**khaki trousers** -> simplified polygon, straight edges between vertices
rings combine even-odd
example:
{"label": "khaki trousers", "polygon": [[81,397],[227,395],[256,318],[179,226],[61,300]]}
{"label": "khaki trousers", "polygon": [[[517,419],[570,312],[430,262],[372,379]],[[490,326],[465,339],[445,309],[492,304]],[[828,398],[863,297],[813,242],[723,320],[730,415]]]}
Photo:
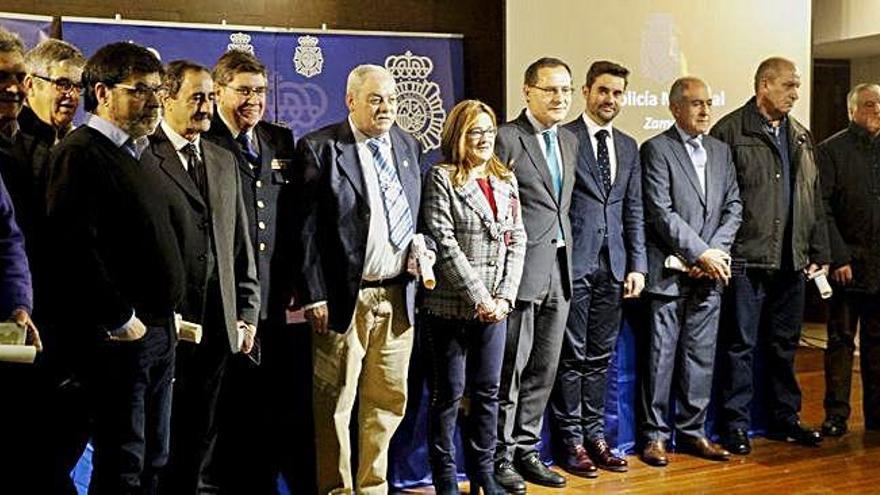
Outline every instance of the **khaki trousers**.
{"label": "khaki trousers", "polygon": [[[413,343],[414,332],[407,318],[403,286],[396,285],[391,287],[364,288],[359,291],[352,322],[344,334],[331,331],[326,335],[314,335],[312,348],[314,361],[313,402],[315,424],[318,494],[384,494],[388,492],[387,475],[389,441],[402,420],[406,406],[408,369]],[[355,486],[352,479],[350,426],[355,397],[359,397],[358,424],[358,470]]]}

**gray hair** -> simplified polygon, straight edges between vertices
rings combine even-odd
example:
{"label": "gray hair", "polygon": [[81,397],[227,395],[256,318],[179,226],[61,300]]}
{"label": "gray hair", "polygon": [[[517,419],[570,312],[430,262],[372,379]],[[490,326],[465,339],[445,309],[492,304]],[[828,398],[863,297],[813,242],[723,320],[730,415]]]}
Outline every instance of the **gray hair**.
{"label": "gray hair", "polygon": [[364,64],[356,67],[349,73],[346,85],[346,95],[354,94],[358,93],[360,89],[363,85],[367,77],[371,74],[381,74],[394,81],[393,77],[389,71],[385,68],[377,65],[369,64]]}
{"label": "gray hair", "polygon": [[70,65],[75,67],[81,69],[85,66],[86,60],[80,50],[70,43],[56,39],[46,39],[27,52],[25,56],[25,62],[28,73],[48,77],[51,66],[64,61],[69,61]]}
{"label": "gray hair", "polygon": [[858,99],[859,95],[862,91],[869,90],[880,96],[880,85],[873,83],[862,83],[853,87],[847,96],[848,109],[850,116],[856,109],[858,105]]}
{"label": "gray hair", "polygon": [[701,85],[708,89],[708,85],[700,78],[692,76],[685,76],[675,80],[669,92],[669,100],[670,104],[679,104],[683,99],[683,94],[685,90],[695,85]]}
{"label": "gray hair", "polygon": [[754,77],[754,89],[757,91],[761,81],[767,79],[775,79],[780,71],[788,69],[791,70],[796,70],[796,64],[791,60],[781,57],[773,57],[766,59],[759,64]]}
{"label": "gray hair", "polygon": [[15,33],[11,32],[0,26],[0,53],[6,53],[17,52],[23,56],[25,51],[24,45],[19,36]]}

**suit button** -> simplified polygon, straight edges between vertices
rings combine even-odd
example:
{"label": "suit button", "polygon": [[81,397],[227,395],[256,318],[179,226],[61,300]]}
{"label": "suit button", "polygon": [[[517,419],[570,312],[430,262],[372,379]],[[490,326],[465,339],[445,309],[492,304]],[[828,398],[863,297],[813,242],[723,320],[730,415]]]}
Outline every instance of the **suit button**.
{"label": "suit button", "polygon": [[776,180],[779,180],[781,178],[781,174],[777,173],[775,176]]}
{"label": "suit button", "polygon": [[557,243],[557,239],[553,239],[552,241],[551,239],[551,244],[554,245],[558,244]]}
{"label": "suit button", "polygon": [[265,251],[266,249],[266,243],[262,242],[260,242],[258,248],[259,246],[259,251]]}
{"label": "suit button", "polygon": [[256,180],[255,185],[257,188],[261,188],[262,186],[262,181],[260,180]]}
{"label": "suit button", "polygon": [[264,230],[266,229],[266,225],[265,222],[261,221],[257,223],[259,224],[258,225],[259,229]]}
{"label": "suit button", "polygon": [[774,224],[779,225],[781,222],[781,220],[777,218],[778,219],[774,219]]}
{"label": "suit button", "polygon": [[265,208],[265,202],[262,200],[258,200],[256,204],[257,204],[258,208]]}

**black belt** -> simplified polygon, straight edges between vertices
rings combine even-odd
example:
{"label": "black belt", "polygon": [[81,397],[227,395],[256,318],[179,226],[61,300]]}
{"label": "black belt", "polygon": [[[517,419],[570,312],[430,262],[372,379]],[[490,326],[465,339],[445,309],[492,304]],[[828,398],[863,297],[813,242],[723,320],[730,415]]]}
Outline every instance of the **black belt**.
{"label": "black belt", "polygon": [[375,280],[362,280],[360,284],[361,288],[374,288],[387,287],[397,285],[403,285],[409,283],[412,279],[412,275],[405,271],[405,272],[391,278]]}

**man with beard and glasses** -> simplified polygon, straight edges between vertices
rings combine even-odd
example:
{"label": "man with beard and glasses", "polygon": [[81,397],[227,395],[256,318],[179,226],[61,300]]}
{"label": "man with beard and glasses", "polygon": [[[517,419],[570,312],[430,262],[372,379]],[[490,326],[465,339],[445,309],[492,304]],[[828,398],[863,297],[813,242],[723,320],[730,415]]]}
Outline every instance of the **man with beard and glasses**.
{"label": "man with beard and glasses", "polygon": [[[305,490],[313,486],[314,475],[311,416],[309,383],[295,378],[310,371],[309,333],[305,330],[288,328],[285,319],[292,279],[290,271],[291,238],[296,229],[292,225],[288,179],[294,151],[293,133],[288,129],[263,120],[267,101],[267,74],[265,66],[251,53],[230,50],[219,58],[212,70],[216,100],[216,108],[210,129],[203,134],[204,138],[231,152],[236,160],[260,284],[261,306],[257,348],[249,355],[236,355],[230,360],[218,404],[218,431],[215,470],[224,489],[252,493],[275,493],[277,475],[280,470],[292,491]],[[240,419],[244,414],[256,418],[250,429],[240,429]],[[251,474],[246,478],[236,475],[236,469],[245,469]]]}
{"label": "man with beard and glasses", "polygon": [[645,248],[640,167],[638,148],[634,139],[611,124],[621,109],[630,71],[617,63],[602,60],[590,65],[582,91],[586,107],[581,117],[564,126],[578,137],[579,149],[570,214],[572,230],[571,245],[573,288],[573,300],[566,326],[558,372],[551,404],[556,434],[560,444],[557,453],[561,467],[578,476],[596,477],[598,468],[616,472],[627,471],[628,465],[624,458],[613,454],[605,439],[604,418],[608,367],[621,325],[623,299],[639,297],[644,286],[647,267]]}
{"label": "man with beard and glasses", "polygon": [[85,125],[71,132],[51,153],[47,189],[48,255],[55,271],[52,301],[60,301],[55,309],[84,346],[80,359],[90,365],[86,383],[94,410],[93,441],[94,450],[90,493],[156,493],[158,474],[168,461],[171,394],[175,352],[174,315],[185,292],[184,267],[176,235],[171,226],[169,198],[174,197],[158,171],[137,162],[159,120],[162,67],[155,55],[135,43],[121,42],[103,46],[88,60],[83,73],[85,110],[91,113]]}
{"label": "man with beard and glasses", "polygon": [[[164,119],[141,158],[141,165],[161,172],[170,192],[172,224],[177,234],[185,267],[187,287],[185,298],[180,310],[183,320],[201,325],[203,330],[200,342],[181,341],[177,347],[171,433],[171,455],[166,476],[162,480],[163,491],[176,494],[217,493],[216,481],[206,471],[211,462],[216,435],[216,407],[227,364],[235,353],[249,353],[254,343],[259,305],[259,289],[251,244],[247,229],[248,222],[241,195],[240,180],[232,153],[199,137],[210,127],[213,110],[213,83],[208,69],[191,61],[180,60],[167,64],[163,79],[164,93],[162,97]],[[243,414],[236,425],[245,430],[256,419]]]}

